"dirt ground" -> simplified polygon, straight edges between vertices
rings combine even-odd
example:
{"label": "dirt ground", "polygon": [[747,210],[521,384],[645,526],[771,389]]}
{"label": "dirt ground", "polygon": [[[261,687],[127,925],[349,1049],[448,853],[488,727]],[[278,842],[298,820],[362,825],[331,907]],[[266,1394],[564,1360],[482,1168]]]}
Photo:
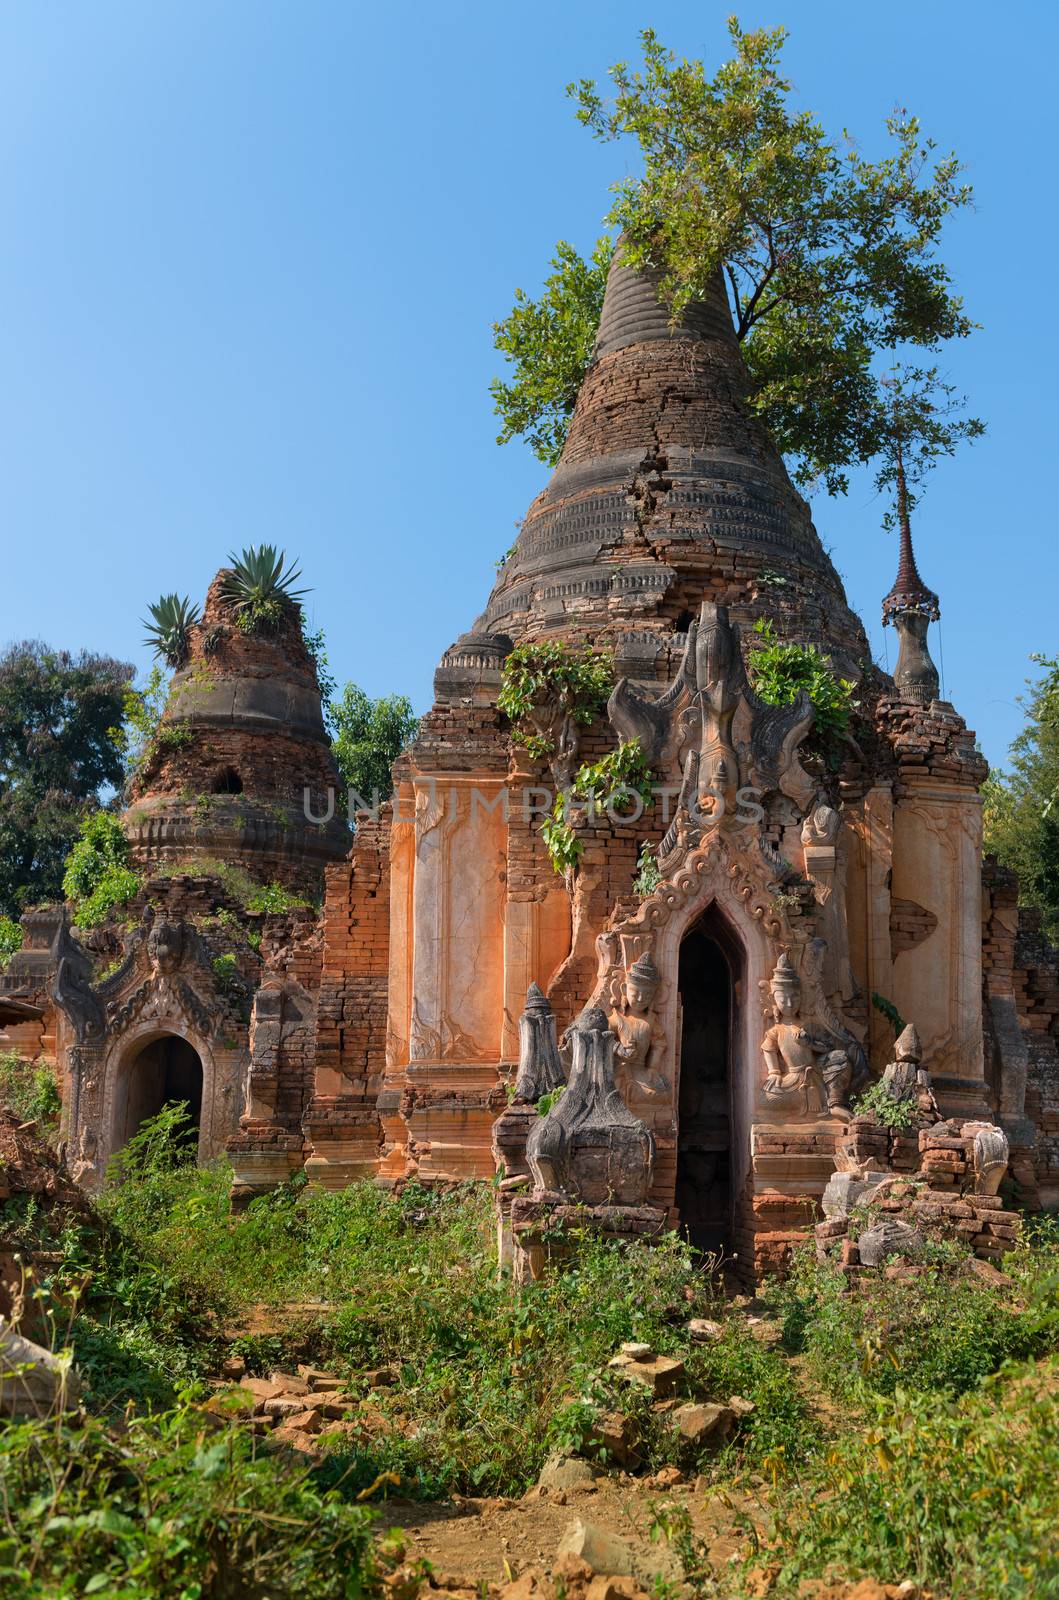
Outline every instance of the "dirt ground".
{"label": "dirt ground", "polygon": [[602,1477],[595,1488],[584,1487],[563,1492],[532,1490],[522,1499],[463,1499],[437,1504],[392,1499],[377,1506],[381,1528],[400,1528],[408,1535],[408,1559],[425,1558],[439,1575],[459,1577],[464,1582],[504,1583],[532,1567],[550,1571],[558,1546],[569,1526],[579,1518],[617,1536],[633,1547],[642,1574],[677,1575],[678,1568],[664,1540],[652,1543],[650,1532],[657,1506],[684,1506],[689,1510],[696,1533],[707,1539],[714,1573],[720,1577],[729,1558],[743,1553],[746,1536],[737,1525],[740,1514],[764,1523],[762,1506],[744,1496],[709,1495],[702,1484],[685,1483],[665,1488],[624,1475]]}

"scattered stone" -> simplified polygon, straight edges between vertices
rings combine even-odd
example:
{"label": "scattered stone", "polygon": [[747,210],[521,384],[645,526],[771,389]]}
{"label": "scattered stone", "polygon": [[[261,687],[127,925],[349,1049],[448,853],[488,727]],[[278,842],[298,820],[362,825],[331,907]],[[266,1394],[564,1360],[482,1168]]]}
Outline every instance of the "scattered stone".
{"label": "scattered stone", "polygon": [[620,1354],[634,1361],[650,1361],[654,1355],[653,1347],[648,1344],[636,1342],[625,1342],[620,1347]]}
{"label": "scattered stone", "polygon": [[656,1398],[664,1398],[674,1393],[685,1373],[685,1366],[683,1360],[665,1356],[632,1356],[628,1347],[623,1347],[620,1353],[609,1361],[608,1366],[619,1377],[626,1381],[637,1383],[648,1389]]}
{"label": "scattered stone", "polygon": [[593,1426],[591,1434],[592,1441],[606,1452],[608,1457],[622,1467],[633,1470],[640,1465],[642,1459],[638,1448],[639,1438],[635,1423],[631,1418],[620,1412],[613,1412],[602,1415]]}
{"label": "scattered stone", "polygon": [[317,1454],[317,1442],[314,1436],[284,1424],[276,1428],[270,1436],[275,1440],[304,1454],[313,1455]]}
{"label": "scattered stone", "polygon": [[685,1481],[684,1475],[679,1468],[674,1465],[666,1465],[659,1469],[653,1476],[651,1481],[656,1488],[663,1489],[669,1489]]}
{"label": "scattered stone", "polygon": [[226,1358],[223,1362],[221,1368],[221,1374],[225,1379],[235,1382],[244,1377],[246,1364],[243,1356],[236,1355]]}
{"label": "scattered stone", "polygon": [[967,1262],[967,1270],[984,1282],[995,1288],[1012,1288],[1015,1281],[1007,1274],[995,1267],[991,1261],[977,1257],[970,1257]]}
{"label": "scattered stone", "polygon": [[589,1484],[595,1487],[595,1481],[599,1473],[593,1464],[581,1458],[562,1455],[550,1457],[542,1469],[538,1481],[538,1487],[564,1491],[581,1488]]}
{"label": "scattered stone", "polygon": [[391,1387],[397,1382],[397,1374],[392,1366],[384,1366],[377,1369],[372,1369],[361,1374],[366,1386],[373,1389]]}
{"label": "scattered stone", "polygon": [[[313,1391],[313,1403],[322,1413],[326,1418],[340,1420],[346,1418],[350,1412],[356,1408],[358,1403],[355,1398],[337,1393],[322,1391]],[[326,1395],[326,1398],[316,1399],[317,1394]]]}
{"label": "scattered stone", "polygon": [[921,1254],[925,1243],[924,1235],[916,1228],[895,1218],[887,1217],[860,1234],[857,1244],[861,1266],[872,1267],[881,1265],[891,1256],[914,1258]]}
{"label": "scattered stone", "polygon": [[80,1384],[76,1371],[69,1362],[4,1326],[0,1328],[0,1415],[12,1418],[44,1418],[55,1413],[73,1410],[77,1407]]}
{"label": "scattered stone", "polygon": [[589,1584],[586,1593],[586,1600],[640,1600],[644,1593],[634,1578],[609,1575],[596,1575]]}
{"label": "scattered stone", "polygon": [[[557,1558],[572,1557],[589,1570],[587,1576],[594,1574],[633,1576],[636,1565],[632,1548],[626,1541],[595,1524],[578,1519],[568,1525],[557,1548]],[[553,1569],[557,1576],[566,1574]]]}
{"label": "scattered stone", "polygon": [[323,1423],[323,1418],[319,1409],[311,1409],[298,1412],[290,1417],[285,1425],[295,1430],[308,1434],[318,1434],[321,1430]]}
{"label": "scattered stone", "polygon": [[283,1392],[281,1386],[268,1379],[263,1379],[251,1377],[244,1377],[240,1380],[239,1387],[249,1392],[257,1401],[262,1402],[277,1397]]}
{"label": "scattered stone", "polygon": [[280,1391],[292,1395],[306,1395],[309,1391],[309,1385],[304,1379],[297,1375],[284,1373],[280,1371],[274,1371],[269,1374],[270,1381],[276,1384]]}
{"label": "scattered stone", "polygon": [[691,1343],[700,1344],[715,1342],[723,1337],[724,1329],[722,1324],[710,1319],[697,1317],[691,1319],[686,1326]]}
{"label": "scattered stone", "polygon": [[734,1431],[738,1420],[736,1411],[732,1406],[706,1403],[691,1403],[680,1406],[673,1414],[673,1419],[682,1437],[695,1446],[701,1446],[711,1443],[719,1445],[727,1441]]}
{"label": "scattered stone", "polygon": [[564,1580],[568,1589],[576,1582],[583,1582],[594,1574],[611,1577],[636,1578],[644,1588],[653,1589],[655,1577],[659,1575],[674,1582],[683,1581],[677,1557],[670,1551],[655,1547],[642,1554],[630,1543],[596,1524],[577,1519],[566,1528],[558,1546],[553,1576]]}
{"label": "scattered stone", "polygon": [[735,1413],[737,1417],[745,1417],[753,1413],[756,1408],[755,1403],[738,1395],[729,1396],[727,1403],[728,1408]]}
{"label": "scattered stone", "polygon": [[274,1397],[266,1399],[263,1407],[265,1414],[281,1418],[290,1418],[306,1410],[299,1396],[281,1394]]}

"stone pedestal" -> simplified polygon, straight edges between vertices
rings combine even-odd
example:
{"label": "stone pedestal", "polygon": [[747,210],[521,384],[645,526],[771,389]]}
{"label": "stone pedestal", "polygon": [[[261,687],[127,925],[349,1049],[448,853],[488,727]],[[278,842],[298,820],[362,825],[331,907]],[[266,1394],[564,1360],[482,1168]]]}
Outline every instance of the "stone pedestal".
{"label": "stone pedestal", "polygon": [[577,1251],[575,1234],[587,1230],[610,1242],[657,1238],[667,1227],[667,1212],[651,1206],[578,1206],[559,1194],[538,1193],[531,1195],[516,1195],[510,1203],[511,1263],[515,1281],[524,1282],[540,1279],[549,1270],[569,1261]]}

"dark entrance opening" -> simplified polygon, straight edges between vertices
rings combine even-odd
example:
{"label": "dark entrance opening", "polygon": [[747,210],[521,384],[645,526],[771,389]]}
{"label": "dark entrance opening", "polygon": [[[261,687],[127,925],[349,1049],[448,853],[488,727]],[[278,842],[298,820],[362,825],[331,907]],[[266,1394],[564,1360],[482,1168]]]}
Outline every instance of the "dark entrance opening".
{"label": "dark entrance opening", "polygon": [[215,794],[242,794],[244,787],[239,773],[231,766],[221,769],[215,776],[212,787]]}
{"label": "dark entrance opening", "polygon": [[715,1253],[730,1246],[733,1207],[731,1149],[731,1054],[733,1031],[734,982],[732,942],[708,915],[686,934],[680,952],[679,983],[682,1016],[679,1090],[676,1201],[683,1227],[694,1246]]}
{"label": "dark entrance opening", "polygon": [[119,1144],[123,1144],[135,1134],[145,1120],[156,1115],[168,1104],[185,1103],[190,1124],[187,1135],[188,1142],[197,1148],[202,1103],[203,1073],[199,1055],[187,1041],[177,1036],[163,1036],[146,1045],[129,1065],[126,1078],[124,1127],[118,1125]]}

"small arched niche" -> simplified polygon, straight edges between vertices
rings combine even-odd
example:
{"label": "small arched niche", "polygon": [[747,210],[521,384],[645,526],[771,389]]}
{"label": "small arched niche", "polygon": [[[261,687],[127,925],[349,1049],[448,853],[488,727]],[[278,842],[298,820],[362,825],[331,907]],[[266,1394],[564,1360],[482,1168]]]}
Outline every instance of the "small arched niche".
{"label": "small arched niche", "polygon": [[121,1149],[146,1121],[169,1105],[180,1104],[186,1105],[189,1124],[187,1138],[197,1149],[201,1122],[203,1091],[203,1066],[198,1052],[185,1038],[174,1034],[163,1034],[140,1046],[128,1062],[119,1079],[114,1119],[114,1150]]}
{"label": "small arched niche", "polygon": [[219,769],[213,779],[212,790],[213,794],[243,794],[244,786],[240,774],[234,767],[229,765]]}
{"label": "small arched niche", "polygon": [[679,959],[680,1043],[676,1191],[675,1198],[682,1226],[695,1247],[712,1252],[731,1252],[733,1230],[735,1161],[734,1055],[738,1045],[737,996],[742,992],[743,956],[741,947],[716,907],[712,906],[684,933]]}

